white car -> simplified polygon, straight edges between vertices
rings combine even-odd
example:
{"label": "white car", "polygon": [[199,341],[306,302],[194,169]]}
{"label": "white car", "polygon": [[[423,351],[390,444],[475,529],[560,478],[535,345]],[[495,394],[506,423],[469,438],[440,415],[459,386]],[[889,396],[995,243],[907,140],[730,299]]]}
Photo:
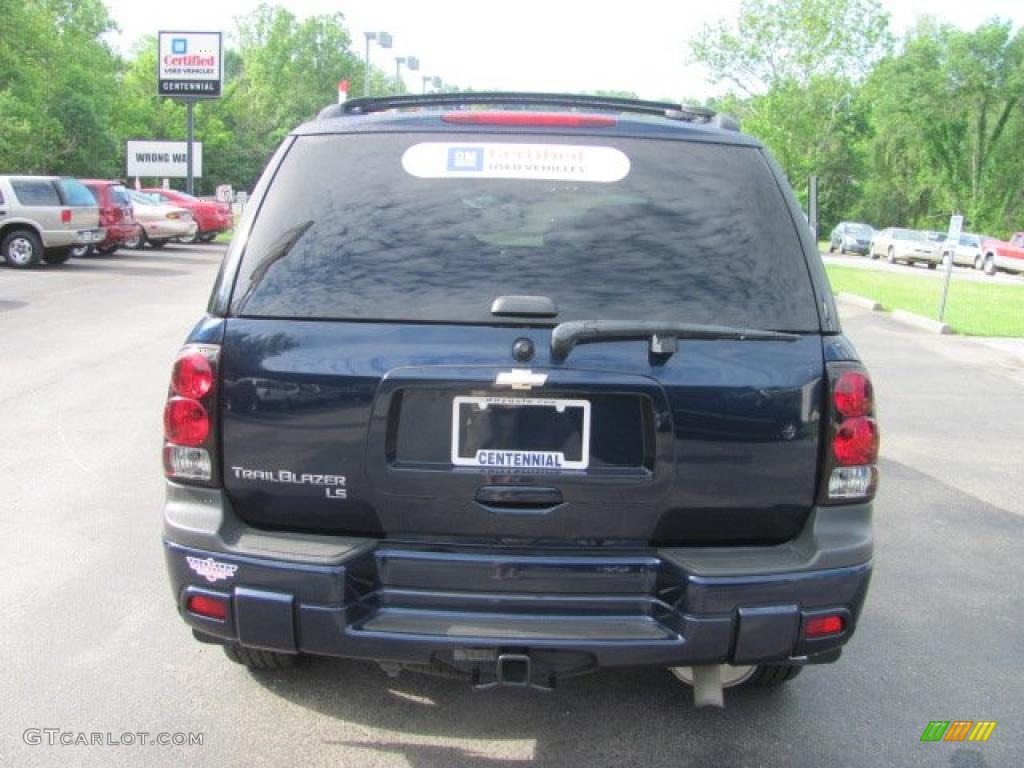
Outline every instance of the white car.
{"label": "white car", "polygon": [[876,233],[869,246],[869,255],[873,258],[885,257],[892,264],[902,261],[912,264],[918,262],[926,263],[930,269],[935,269],[940,260],[939,251],[936,243],[930,241],[924,232],[909,229],[889,227]]}
{"label": "white car", "polygon": [[[970,233],[962,233],[956,246],[952,251],[952,257],[954,265],[971,266],[978,270],[983,269],[984,259],[984,253],[982,249],[982,242],[990,238],[986,235],[982,235]],[[951,255],[951,250],[948,243],[943,243],[942,260],[945,265]]]}
{"label": "white car", "polygon": [[125,242],[125,247],[138,248],[147,243],[154,248],[162,248],[169,241],[179,238],[192,236],[196,231],[197,225],[189,211],[179,207],[168,205],[146,194],[132,190],[127,190],[132,203],[135,219],[142,226],[135,239]]}

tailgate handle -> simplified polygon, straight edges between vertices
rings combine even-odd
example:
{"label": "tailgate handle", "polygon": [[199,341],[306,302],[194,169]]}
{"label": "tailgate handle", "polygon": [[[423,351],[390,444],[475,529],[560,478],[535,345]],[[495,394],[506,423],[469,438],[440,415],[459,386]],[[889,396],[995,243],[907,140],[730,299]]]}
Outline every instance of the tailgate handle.
{"label": "tailgate handle", "polygon": [[508,486],[493,485],[479,487],[474,500],[494,511],[514,511],[543,512],[562,504],[563,500],[561,491],[555,488],[532,486]]}

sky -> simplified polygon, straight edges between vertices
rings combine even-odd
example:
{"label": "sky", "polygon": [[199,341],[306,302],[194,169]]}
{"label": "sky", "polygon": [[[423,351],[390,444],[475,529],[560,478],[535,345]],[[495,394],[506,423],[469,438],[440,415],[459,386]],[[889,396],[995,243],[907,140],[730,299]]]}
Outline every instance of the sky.
{"label": "sky", "polygon": [[[402,72],[408,89],[419,92],[423,75],[441,77],[444,82],[477,89],[565,92],[604,90],[635,91],[641,98],[702,99],[716,92],[701,67],[687,63],[688,42],[705,23],[736,17],[740,0],[628,0],[614,5],[620,12],[601,11],[595,0],[507,0],[501,3],[469,0],[276,0],[300,18],[339,10],[345,15],[356,51],[364,53],[364,31],[388,31],[394,38],[394,49],[371,48],[371,61],[393,73],[396,56],[416,56],[422,64],[419,73]],[[256,0],[172,0],[163,4],[133,0],[105,0],[120,31],[110,38],[117,48],[127,53],[138,38],[162,30],[232,32],[235,18],[256,8]],[[1023,0],[941,0],[881,0],[897,35],[912,27],[919,16],[927,14],[970,29],[995,15],[1020,26],[1024,19]]]}

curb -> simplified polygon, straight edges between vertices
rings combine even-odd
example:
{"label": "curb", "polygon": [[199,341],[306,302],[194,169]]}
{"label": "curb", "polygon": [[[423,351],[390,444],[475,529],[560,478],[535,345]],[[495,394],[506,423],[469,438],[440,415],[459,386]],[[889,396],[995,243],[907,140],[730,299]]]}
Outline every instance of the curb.
{"label": "curb", "polygon": [[906,325],[930,332],[940,334],[953,334],[952,328],[947,324],[909,312],[897,309],[891,312],[892,318]]}
{"label": "curb", "polygon": [[849,293],[842,292],[835,295],[836,299],[845,303],[861,307],[873,311],[881,311],[883,307],[881,303],[872,299]]}

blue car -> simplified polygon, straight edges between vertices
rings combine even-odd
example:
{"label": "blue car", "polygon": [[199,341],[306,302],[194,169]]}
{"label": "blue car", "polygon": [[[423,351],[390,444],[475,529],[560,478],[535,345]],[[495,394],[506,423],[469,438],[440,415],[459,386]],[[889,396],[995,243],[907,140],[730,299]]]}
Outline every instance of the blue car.
{"label": "blue car", "polygon": [[256,669],[286,667],[310,655],[374,660],[388,674],[431,671],[481,686],[554,687],[563,678],[605,667],[659,666],[693,687],[696,704],[722,705],[724,687],[783,684],[807,666],[835,662],[856,628],[871,574],[878,431],[871,380],[841,328],[820,256],[789,185],[768,152],[729,118],[704,109],[648,101],[544,94],[474,93],[358,99],[331,106],[287,136],[263,173],[225,259],[208,304],[175,360],[164,413],[164,545],[174,602],[198,641],[222,645],[229,659]]}

